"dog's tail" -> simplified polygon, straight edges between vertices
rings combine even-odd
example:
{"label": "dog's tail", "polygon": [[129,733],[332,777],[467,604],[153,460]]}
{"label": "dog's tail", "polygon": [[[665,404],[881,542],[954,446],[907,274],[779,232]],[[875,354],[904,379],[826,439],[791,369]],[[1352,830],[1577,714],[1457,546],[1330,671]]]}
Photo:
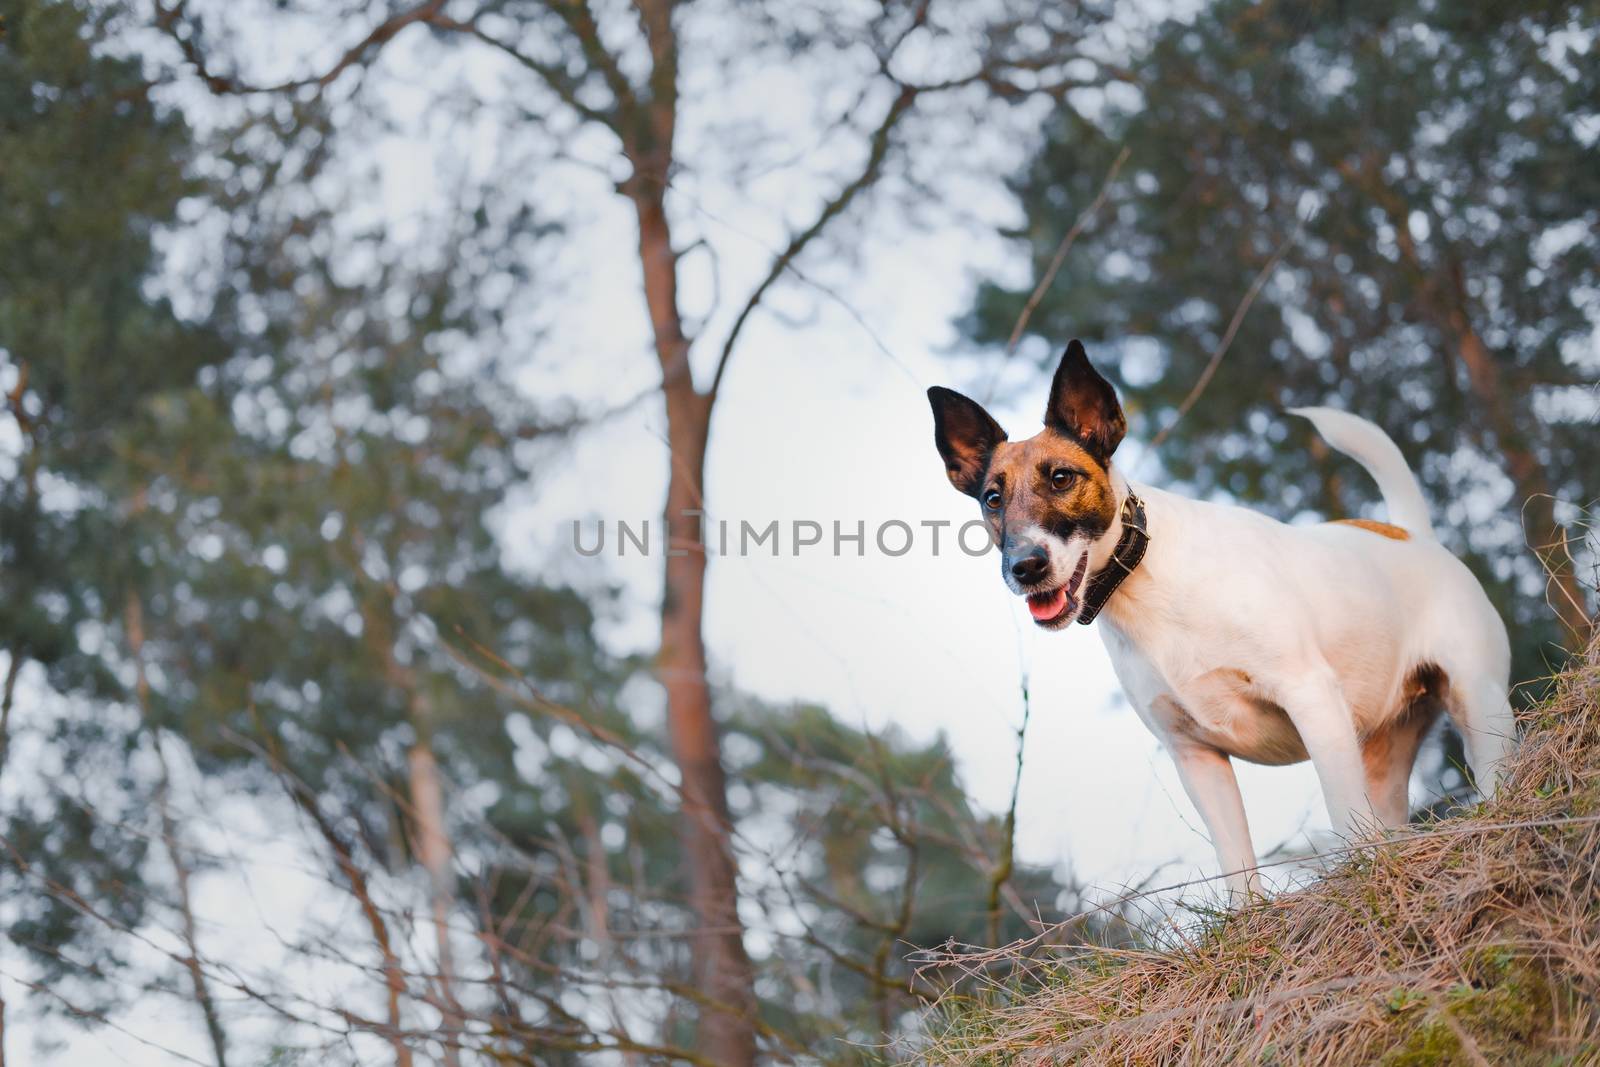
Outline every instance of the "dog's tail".
{"label": "dog's tail", "polygon": [[1435,537],[1427,505],[1419,484],[1394,442],[1383,430],[1367,420],[1346,412],[1326,407],[1290,408],[1290,413],[1307,418],[1330,445],[1360,462],[1374,479],[1381,491],[1390,521],[1417,536]]}

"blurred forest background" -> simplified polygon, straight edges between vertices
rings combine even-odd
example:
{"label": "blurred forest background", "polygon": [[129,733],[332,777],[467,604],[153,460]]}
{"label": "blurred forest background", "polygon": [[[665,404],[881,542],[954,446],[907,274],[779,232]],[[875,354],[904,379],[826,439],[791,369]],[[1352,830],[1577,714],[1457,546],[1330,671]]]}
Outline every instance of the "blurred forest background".
{"label": "blurred forest background", "polygon": [[[662,500],[674,544],[693,546],[723,373],[743,359],[744,326],[821,261],[850,264],[856,235],[933,210],[947,171],[1008,187],[1028,225],[1012,237],[1027,275],[982,279],[968,308],[937,309],[1000,366],[1026,362],[1036,391],[1058,340],[1081,335],[1116,382],[1164,480],[1290,516],[1359,514],[1374,503],[1371,484],[1328,458],[1282,408],[1331,401],[1390,427],[1434,500],[1442,537],[1479,572],[1514,631],[1518,679],[1545,676],[1591,625],[1595,556],[1583,523],[1600,490],[1595,424],[1600,312],[1600,79],[1593,3],[1211,3],[1177,12],[1015,0],[774,3],[703,0],[430,0],[418,3],[0,0],[0,855],[1,972],[21,1002],[0,1005],[0,1057],[36,1063],[90,1031],[150,1063],[882,1062],[912,1054],[921,1010],[960,976],[915,966],[914,950],[954,942],[997,944],[1077,908],[1076,887],[1015,859],[1013,811],[988,811],[968,798],[946,745],[848,725],[819,706],[774,706],[711,682],[703,634],[705,552],[667,556],[656,648],[634,655],[601,639],[606,589],[572,587],[510,565],[495,523],[506,502],[610,416],[519,382],[533,293],[601,283],[648,315],[650,388],[616,402],[664,412]],[[685,262],[707,250],[682,235],[705,169],[734,184],[816,152],[763,127],[760,102],[720,120],[728,86],[777,67],[847,105],[821,127],[827,166],[803,171],[788,232],[718,317],[696,320],[679,293]],[[469,132],[499,149],[487,167],[470,150],[442,208],[403,231],[376,224],[366,202],[374,139],[399,120],[378,73],[401,42],[412,62],[495,74],[407,85],[409,114],[444,139]],[[597,166],[633,221],[635,274],[606,280],[562,277],[563,248],[595,238],[530,194],[527,176],[556,165]],[[990,173],[966,148],[996,130],[1029,147],[1021,170]],[[1119,935],[1108,915],[1063,936]],[[307,47],[263,55],[280,30]]]}

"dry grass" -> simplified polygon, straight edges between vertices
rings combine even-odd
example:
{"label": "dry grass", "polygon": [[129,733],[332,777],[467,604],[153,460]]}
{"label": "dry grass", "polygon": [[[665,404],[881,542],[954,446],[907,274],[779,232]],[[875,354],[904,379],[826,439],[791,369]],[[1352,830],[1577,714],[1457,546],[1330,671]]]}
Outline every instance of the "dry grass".
{"label": "dry grass", "polygon": [[937,965],[963,967],[975,976],[1012,973],[1006,981],[977,978],[977,991],[947,999],[934,1014],[920,1059],[939,1064],[1035,1063],[1138,1064],[1310,1064],[1469,1065],[1600,1063],[1600,645],[1595,643],[1584,664],[1561,678],[1555,695],[1524,718],[1525,738],[1506,788],[1489,804],[1344,856],[1312,885],[1229,915],[1216,915],[1200,930],[1165,938],[1158,948],[1124,949],[1078,946],[1040,951],[1053,935],[993,952],[942,956]]}

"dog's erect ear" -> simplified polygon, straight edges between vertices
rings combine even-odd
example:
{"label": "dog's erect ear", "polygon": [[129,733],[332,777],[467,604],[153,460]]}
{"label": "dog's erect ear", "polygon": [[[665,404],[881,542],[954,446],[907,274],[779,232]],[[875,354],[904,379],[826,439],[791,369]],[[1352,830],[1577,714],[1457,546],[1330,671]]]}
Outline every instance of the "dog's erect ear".
{"label": "dog's erect ear", "polygon": [[935,424],[935,443],[945,463],[947,474],[953,486],[962,493],[976,497],[981,489],[982,480],[995,447],[1007,439],[1005,432],[980,404],[950,389],[936,386],[927,389]]}
{"label": "dog's erect ear", "polygon": [[1054,376],[1044,421],[1047,426],[1076,440],[1103,466],[1109,466],[1110,458],[1126,433],[1126,421],[1112,385],[1093,368],[1080,341],[1075,339],[1070,342]]}

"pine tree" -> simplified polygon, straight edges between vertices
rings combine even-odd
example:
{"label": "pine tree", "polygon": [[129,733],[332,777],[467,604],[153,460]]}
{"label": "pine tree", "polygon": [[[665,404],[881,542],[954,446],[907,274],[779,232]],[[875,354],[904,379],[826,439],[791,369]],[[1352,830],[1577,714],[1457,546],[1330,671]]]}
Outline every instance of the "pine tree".
{"label": "pine tree", "polygon": [[36,980],[79,1014],[112,1009],[134,944],[123,936],[143,920],[149,906],[148,860],[161,834],[109,833],[107,827],[139,825],[158,784],[136,764],[155,750],[148,723],[138,714],[132,650],[119,639],[141,565],[127,537],[138,499],[115,472],[151,425],[163,396],[191,384],[224,353],[209,332],[183,323],[149,288],[161,266],[152,233],[175,219],[181,202],[197,188],[185,172],[194,148],[183,116],[153,103],[140,61],[111,55],[105,46],[128,24],[121,6],[23,1],[7,6],[0,54],[0,139],[5,145],[0,187],[0,365],[9,425],[0,454],[0,646],[7,660],[0,702],[0,756],[12,802],[3,813],[4,919],[10,943],[27,954]]}

